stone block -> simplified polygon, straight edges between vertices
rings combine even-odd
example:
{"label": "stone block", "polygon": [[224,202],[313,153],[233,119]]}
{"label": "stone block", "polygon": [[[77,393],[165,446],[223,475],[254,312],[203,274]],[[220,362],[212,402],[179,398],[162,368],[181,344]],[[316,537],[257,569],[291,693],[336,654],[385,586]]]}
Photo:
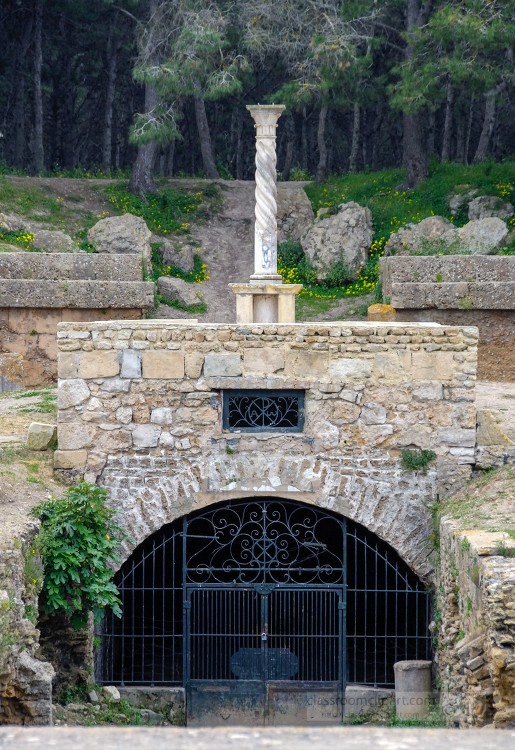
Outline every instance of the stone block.
{"label": "stone block", "polygon": [[80,422],[70,422],[68,423],[60,423],[58,426],[58,442],[61,450],[70,451],[76,451],[83,448],[93,447],[98,430],[98,428],[93,425]]}
{"label": "stone block", "polygon": [[110,701],[119,702],[121,698],[120,694],[118,690],[115,686],[104,686],[102,689],[102,695]]}
{"label": "stone block", "polygon": [[343,382],[351,380],[362,380],[371,377],[371,364],[370,360],[352,359],[342,359],[344,358],[333,361],[331,368],[331,374],[333,378]]}
{"label": "stone block", "polygon": [[414,380],[433,380],[440,381],[452,379],[454,372],[454,356],[452,352],[444,352],[440,351],[430,352],[420,351],[418,352],[412,352],[412,374]]}
{"label": "stone block", "polygon": [[81,468],[85,467],[87,458],[87,450],[57,450],[54,452],[53,463],[55,469],[68,469]]}
{"label": "stone block", "polygon": [[132,407],[119,407],[116,412],[116,419],[123,424],[129,424],[132,420]]}
{"label": "stone block", "polygon": [[185,359],[185,373],[187,377],[192,379],[196,379],[200,378],[202,372],[202,368],[204,363],[204,355],[198,352],[194,352],[190,354],[186,354]]}
{"label": "stone block", "polygon": [[329,376],[329,358],[328,354],[324,352],[304,350],[291,350],[286,352],[285,375],[290,378],[308,379],[313,381],[320,380],[327,380]]}
{"label": "stone block", "polygon": [[25,308],[26,300],[30,299],[33,308],[55,308],[61,318],[61,308],[95,308],[100,310],[104,308],[154,308],[154,284],[150,282],[80,281],[74,280],[65,282],[44,280],[10,279],[8,280],[0,279],[0,306],[14,308]]}
{"label": "stone block", "polygon": [[141,357],[137,352],[131,349],[123,350],[122,356],[121,369],[121,378],[140,378],[142,369],[141,364]]}
{"label": "stone block", "polygon": [[284,351],[280,349],[263,348],[261,349],[247,349],[244,353],[244,367],[246,373],[257,373],[265,375],[274,373],[284,368],[285,364]]}
{"label": "stone block", "polygon": [[361,412],[360,420],[366,425],[383,424],[386,422],[386,409],[382,405],[370,402],[371,403],[364,403]]}
{"label": "stone block", "polygon": [[152,424],[144,424],[139,426],[133,431],[132,436],[134,447],[139,448],[156,447],[158,444],[162,429],[160,426]]}
{"label": "stone block", "polygon": [[26,447],[30,450],[46,450],[55,441],[57,434],[57,429],[56,425],[34,422],[29,425]]}
{"label": "stone block", "polygon": [[485,410],[478,410],[477,415],[477,430],[476,441],[478,446],[493,446],[514,447],[513,441],[506,436],[500,429],[494,420],[489,411]]}
{"label": "stone block", "polygon": [[472,429],[443,429],[438,431],[438,444],[456,447],[474,447],[476,440],[476,431]]}
{"label": "stone block", "polygon": [[414,390],[413,395],[415,399],[422,402],[427,401],[434,401],[443,399],[443,386],[439,383],[434,385],[430,385],[420,388]]}
{"label": "stone block", "polygon": [[125,393],[129,392],[131,384],[130,380],[121,378],[117,376],[103,381],[100,386],[100,390],[111,393]]}
{"label": "stone block", "polygon": [[82,352],[80,356],[78,371],[79,378],[89,379],[118,376],[120,369],[117,351],[92,351],[90,352]]}
{"label": "stone block", "polygon": [[64,379],[75,379],[78,375],[78,363],[79,355],[75,352],[59,352],[57,357],[58,365],[58,377]]}
{"label": "stone block", "polygon": [[204,377],[228,377],[241,375],[241,359],[239,354],[210,353],[206,355],[204,363]]}
{"label": "stone block", "polygon": [[50,359],[55,360],[57,359],[58,352],[56,339],[55,334],[40,334],[38,337],[38,348],[42,351],[44,355]]}
{"label": "stone block", "polygon": [[173,409],[168,407],[161,407],[152,410],[151,415],[151,422],[160,425],[168,425],[172,424],[173,418]]}
{"label": "stone block", "polygon": [[182,352],[157,350],[142,351],[142,356],[143,378],[160,379],[166,380],[173,379],[180,379],[184,378],[184,355]]}
{"label": "stone block", "polygon": [[90,390],[84,379],[76,378],[78,379],[63,380],[59,380],[58,389],[57,405],[59,409],[67,409],[73,406],[77,406],[87,400],[90,396]]}
{"label": "stone block", "polygon": [[378,378],[382,378],[388,383],[393,384],[405,382],[411,379],[412,352],[408,350],[401,349],[398,350],[376,354],[373,361],[373,368],[374,376]]}
{"label": "stone block", "polygon": [[367,311],[367,321],[396,321],[396,313],[395,309],[392,305],[386,304],[374,304],[369,307]]}

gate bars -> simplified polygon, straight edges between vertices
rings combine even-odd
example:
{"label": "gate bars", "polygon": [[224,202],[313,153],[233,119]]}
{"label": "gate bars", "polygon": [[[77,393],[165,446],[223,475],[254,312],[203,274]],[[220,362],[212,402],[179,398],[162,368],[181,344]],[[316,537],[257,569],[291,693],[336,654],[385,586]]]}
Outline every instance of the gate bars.
{"label": "gate bars", "polygon": [[[267,498],[232,502],[190,515],[165,527],[142,543],[114,577],[122,600],[122,618],[106,613],[98,678],[106,684],[131,685],[183,685],[187,678],[183,644],[193,635],[187,629],[186,609],[191,605],[191,596],[201,597],[213,590],[211,621],[203,621],[204,635],[232,635],[230,623],[241,617],[254,640],[262,624],[250,591],[268,593],[277,600],[273,609],[275,620],[269,623],[270,647],[280,650],[286,643],[294,661],[298,658],[298,670],[284,679],[299,681],[333,679],[379,687],[394,686],[393,663],[402,659],[431,659],[431,640],[428,630],[430,614],[430,592],[391,547],[361,525],[318,508],[290,501]],[[208,679],[238,679],[237,672],[253,665],[230,664],[231,653],[225,655],[213,653]],[[330,604],[331,592],[337,592],[344,621],[336,639],[331,617],[320,617],[320,608]],[[311,632],[293,632],[298,607],[309,607],[318,623]],[[226,614],[215,601],[226,596]],[[346,674],[335,675],[346,661]],[[206,670],[199,661],[194,669]],[[322,643],[333,644],[324,652]],[[218,657],[219,671],[214,666]]]}

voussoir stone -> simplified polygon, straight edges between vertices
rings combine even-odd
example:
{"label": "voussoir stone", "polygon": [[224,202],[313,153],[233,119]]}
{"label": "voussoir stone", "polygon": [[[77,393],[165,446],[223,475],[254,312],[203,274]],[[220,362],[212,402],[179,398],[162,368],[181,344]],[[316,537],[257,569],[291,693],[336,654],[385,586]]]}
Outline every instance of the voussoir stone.
{"label": "voussoir stone", "polygon": [[29,425],[26,447],[30,450],[45,450],[55,441],[57,434],[57,429],[56,425],[34,422]]}
{"label": "voussoir stone", "polygon": [[301,241],[302,246],[307,258],[316,270],[317,278],[321,280],[325,279],[331,268],[336,262],[341,261],[354,274],[367,262],[373,237],[372,215],[369,209],[351,201],[341,205],[337,214],[317,221],[306,233]]}
{"label": "voussoir stone", "polygon": [[156,447],[158,444],[162,429],[160,426],[153,424],[141,424],[132,433],[133,446],[137,448]]}
{"label": "voussoir stone", "polygon": [[118,360],[118,352],[114,350],[103,351],[99,350],[88,352],[82,352],[80,358],[78,369],[79,378],[88,379],[106,377],[113,377],[119,374],[120,368]]}
{"label": "voussoir stone", "polygon": [[135,253],[142,255],[149,266],[151,261],[151,251],[150,244],[151,232],[142,218],[127,213],[121,216],[115,216],[100,220],[88,231],[88,241],[95,246],[96,250],[100,253],[122,254]]}
{"label": "voussoir stone", "polygon": [[86,382],[82,379],[76,378],[77,379],[59,380],[57,404],[59,409],[64,409],[81,404],[90,397],[90,390]]}
{"label": "voussoir stone", "polygon": [[241,374],[241,359],[239,354],[210,353],[205,356],[204,367],[204,377],[215,377],[220,376],[222,377],[237,376]]}
{"label": "voussoir stone", "polygon": [[172,277],[160,277],[158,280],[158,292],[166,299],[170,301],[174,301],[186,307],[196,306],[200,304],[201,300],[197,294],[198,285],[186,282],[180,278]]}
{"label": "voussoir stone", "polygon": [[176,351],[148,350],[142,352],[142,362],[143,378],[152,379],[182,379],[184,376],[184,353]]}

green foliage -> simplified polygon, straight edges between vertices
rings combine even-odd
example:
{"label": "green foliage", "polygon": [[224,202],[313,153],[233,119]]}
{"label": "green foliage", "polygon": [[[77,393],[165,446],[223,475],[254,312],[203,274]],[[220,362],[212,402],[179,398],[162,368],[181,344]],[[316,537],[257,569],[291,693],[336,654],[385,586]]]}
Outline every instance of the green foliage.
{"label": "green foliage", "polygon": [[470,616],[473,607],[472,602],[471,596],[467,596],[466,599],[465,605],[466,613],[467,616]]}
{"label": "green foliage", "polygon": [[461,549],[462,553],[470,551],[471,545],[467,537],[464,537],[461,547]]}
{"label": "green foliage", "polygon": [[189,232],[189,226],[192,220],[199,215],[198,209],[208,195],[206,189],[195,192],[170,187],[166,187],[153,194],[147,194],[144,198],[134,195],[127,190],[127,183],[119,183],[108,187],[104,189],[110,201],[120,213],[130,213],[144,219],[149,229],[156,234],[185,234]]}
{"label": "green foliage", "polygon": [[[16,407],[16,410],[22,413],[55,413],[57,410],[57,396],[49,389],[40,389],[42,390],[29,392],[30,396],[40,396],[40,400],[30,405]],[[23,394],[17,394],[14,398],[28,398],[28,393]]]}
{"label": "green foliage", "polygon": [[429,450],[417,450],[403,449],[401,453],[402,455],[402,463],[404,467],[413,471],[421,469],[426,473],[428,463],[436,459],[436,452]]}
{"label": "green foliage", "polygon": [[501,556],[509,558],[515,557],[515,548],[507,546],[505,542],[501,541],[498,545],[496,549],[495,554]]}
{"label": "green foliage", "polygon": [[425,727],[429,728],[444,727],[446,726],[446,719],[442,709],[438,704],[432,704],[430,703],[428,707],[429,709],[429,716],[424,719],[410,718],[412,719],[401,719],[396,716],[395,706],[393,706],[387,725],[389,727]]}
{"label": "green foliage", "polygon": [[226,452],[229,456],[230,455],[234,454],[234,450],[228,445],[226,445]]}
{"label": "green foliage", "polygon": [[0,227],[0,241],[13,245],[20,246],[25,252],[39,252],[39,250],[32,245],[35,235],[27,231],[22,230],[18,231],[8,231]]}
{"label": "green foliage", "polygon": [[113,571],[107,566],[112,562],[120,562],[116,552],[123,540],[129,539],[115,520],[115,512],[106,506],[106,490],[84,482],[65,491],[63,498],[44,501],[34,507],[31,513],[42,521],[37,543],[43,557],[45,574],[41,598],[42,609],[47,613],[60,611],[70,616],[73,626],[78,628],[86,625],[89,612],[93,612],[96,621],[101,620],[105,607],[109,606],[116,617],[121,615],[121,603],[116,586],[112,583]]}
{"label": "green foliage", "polygon": [[148,279],[156,282],[161,277],[176,277],[190,283],[201,283],[209,278],[207,271],[207,265],[202,263],[200,255],[196,252],[193,257],[193,262],[194,266],[192,272],[186,272],[178,267],[171,265],[164,265],[160,251],[161,243],[151,243],[152,253],[152,277]]}

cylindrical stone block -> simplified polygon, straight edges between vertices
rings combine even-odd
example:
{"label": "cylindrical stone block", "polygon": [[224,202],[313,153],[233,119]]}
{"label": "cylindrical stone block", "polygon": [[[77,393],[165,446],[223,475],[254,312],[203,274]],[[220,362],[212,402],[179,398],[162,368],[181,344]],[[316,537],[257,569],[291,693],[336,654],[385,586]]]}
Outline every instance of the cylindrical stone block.
{"label": "cylindrical stone block", "polygon": [[427,717],[429,713],[429,707],[432,696],[431,661],[411,660],[394,663],[396,712],[397,717],[403,719],[415,718],[422,719]]}

